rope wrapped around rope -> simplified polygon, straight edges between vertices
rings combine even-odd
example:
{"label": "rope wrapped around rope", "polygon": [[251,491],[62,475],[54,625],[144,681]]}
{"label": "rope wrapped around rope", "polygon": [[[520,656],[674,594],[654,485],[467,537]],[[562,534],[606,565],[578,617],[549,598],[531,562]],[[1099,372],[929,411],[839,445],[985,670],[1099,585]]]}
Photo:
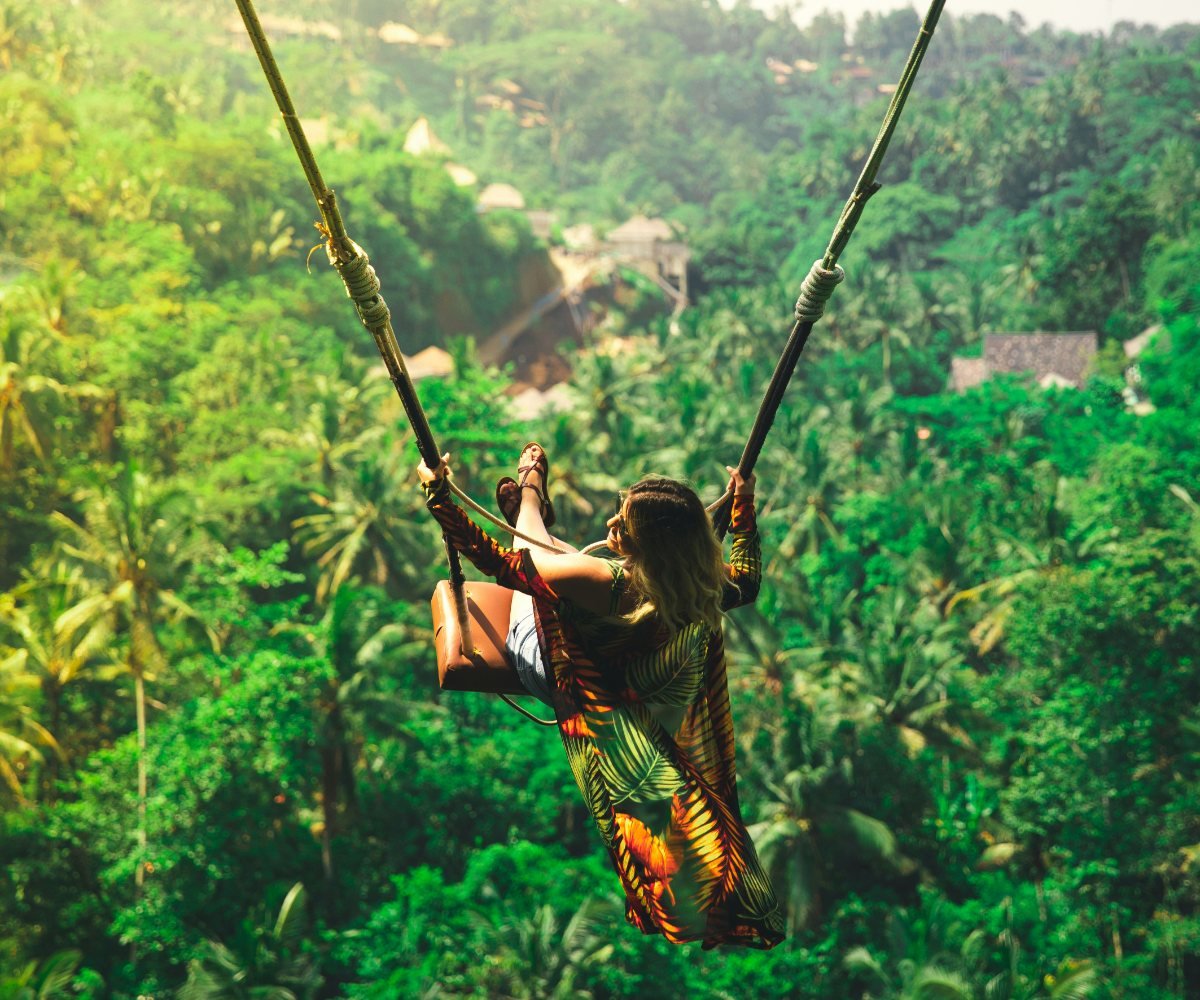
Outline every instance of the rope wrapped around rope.
{"label": "rope wrapped around rope", "polygon": [[840,265],[835,264],[832,270],[826,269],[819,258],[813,265],[803,282],[800,293],[795,305],[794,314],[797,321],[804,322],[816,322],[823,314],[825,306],[837,285],[844,279],[845,273]]}
{"label": "rope wrapped around rope", "polygon": [[339,273],[362,321],[368,329],[377,328],[390,318],[390,310],[381,296],[381,284],[367,255],[357,244],[348,240],[355,254],[350,259],[343,261],[330,243],[326,245],[327,256],[331,264]]}

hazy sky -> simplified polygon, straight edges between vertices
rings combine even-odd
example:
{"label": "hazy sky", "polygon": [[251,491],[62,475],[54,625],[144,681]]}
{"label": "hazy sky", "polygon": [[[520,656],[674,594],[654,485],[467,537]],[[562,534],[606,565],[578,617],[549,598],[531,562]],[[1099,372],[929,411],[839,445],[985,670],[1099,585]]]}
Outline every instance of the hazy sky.
{"label": "hazy sky", "polygon": [[[1200,4],[1195,0],[947,0],[946,11],[954,13],[993,13],[1004,18],[1015,9],[1031,28],[1048,21],[1054,26],[1077,31],[1107,31],[1117,22],[1130,21],[1163,27],[1183,22],[1200,23]],[[907,4],[900,0],[839,0],[835,4],[825,0],[804,0],[795,20],[802,25],[824,8],[842,12],[851,26],[864,11],[882,12],[910,5],[923,14],[928,6],[928,0],[920,0]],[[778,5],[771,0],[755,0],[756,5],[768,10]]]}

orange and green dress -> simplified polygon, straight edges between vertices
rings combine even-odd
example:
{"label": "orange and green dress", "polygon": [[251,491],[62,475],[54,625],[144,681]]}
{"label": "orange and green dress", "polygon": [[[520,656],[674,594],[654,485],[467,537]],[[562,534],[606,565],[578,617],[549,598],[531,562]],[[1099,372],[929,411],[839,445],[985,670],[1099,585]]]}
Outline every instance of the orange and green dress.
{"label": "orange and green dress", "polygon": [[[697,623],[670,635],[654,618],[632,627],[615,618],[602,619],[559,597],[537,571],[527,549],[513,550],[499,545],[457,507],[443,483],[427,489],[428,505],[452,545],[501,585],[532,595],[541,652],[552,680],[553,705],[567,760],[625,889],[627,920],[645,933],[660,933],[672,943],[700,941],[706,949],[728,943],[769,949],[783,939],[783,914],[742,820],[736,785],[733,734],[722,632]],[[726,610],[755,600],[762,562],[752,499],[738,496],[731,515],[732,550],[724,606]],[[617,571],[613,588],[621,587],[623,576]]]}

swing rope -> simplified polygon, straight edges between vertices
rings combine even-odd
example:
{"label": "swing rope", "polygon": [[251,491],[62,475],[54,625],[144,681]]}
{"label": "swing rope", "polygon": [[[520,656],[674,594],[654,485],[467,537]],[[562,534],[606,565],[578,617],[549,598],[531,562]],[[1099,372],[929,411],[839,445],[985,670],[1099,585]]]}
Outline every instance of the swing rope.
{"label": "swing rope", "polygon": [[[743,478],[751,474],[813,326],[823,314],[825,305],[845,273],[837,263],[853,232],[868,201],[881,187],[875,179],[945,5],[945,0],[932,0],[919,31],[864,167],[843,209],[822,259],[815,262],[804,281],[794,310],[795,322],[764,396],[738,466]],[[732,510],[732,494],[720,498],[713,514],[713,523],[719,537],[723,538],[728,529]]]}

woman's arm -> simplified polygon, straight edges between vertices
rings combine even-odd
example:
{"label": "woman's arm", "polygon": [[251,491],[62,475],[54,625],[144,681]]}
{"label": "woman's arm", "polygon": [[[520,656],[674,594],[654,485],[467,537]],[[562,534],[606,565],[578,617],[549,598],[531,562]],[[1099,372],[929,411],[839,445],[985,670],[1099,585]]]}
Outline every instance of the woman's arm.
{"label": "woman's arm", "polygon": [[466,513],[454,503],[448,484],[443,476],[435,480],[423,482],[427,508],[438,522],[446,539],[453,548],[465,556],[482,572],[504,587],[550,600],[558,600],[557,595],[549,583],[539,575],[536,567],[527,557],[527,552],[507,548],[499,544],[467,517]]}
{"label": "woman's arm", "polygon": [[755,476],[742,479],[737,470],[729,469],[731,476],[730,485],[734,491],[730,528],[732,537],[731,556],[728,565],[729,583],[723,596],[723,609],[727,611],[733,608],[754,603],[758,593],[761,579],[761,543],[757,528],[754,501]]}

